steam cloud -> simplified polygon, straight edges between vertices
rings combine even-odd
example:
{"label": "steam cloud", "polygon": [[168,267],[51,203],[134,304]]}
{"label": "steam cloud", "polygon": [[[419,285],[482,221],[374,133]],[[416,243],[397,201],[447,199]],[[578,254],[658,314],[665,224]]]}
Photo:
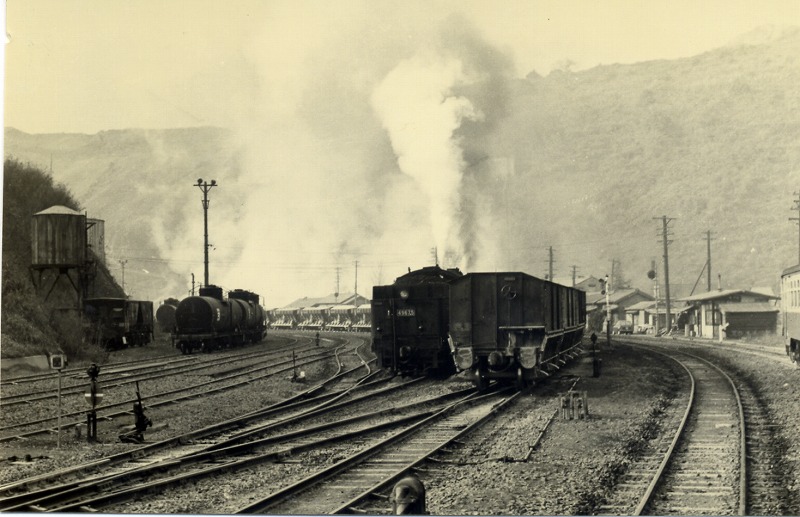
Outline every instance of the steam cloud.
{"label": "steam cloud", "polygon": [[476,231],[482,226],[477,208],[486,204],[480,202],[480,191],[464,181],[466,173],[477,174],[476,164],[489,158],[487,137],[497,119],[503,116],[511,65],[510,60],[479,39],[473,30],[458,19],[451,18],[449,28],[440,35],[440,48],[422,52],[399,63],[378,85],[372,96],[372,104],[391,140],[401,170],[418,182],[429,203],[431,227],[437,250],[443,255],[446,265],[468,268],[477,262]]}
{"label": "steam cloud", "polygon": [[270,39],[256,42],[252,57],[264,74],[265,89],[251,115],[237,123],[245,151],[242,182],[249,190],[239,236],[244,244],[238,262],[222,280],[223,285],[249,286],[267,296],[267,306],[279,306],[302,296],[322,296],[335,291],[338,265],[339,292],[352,292],[355,260],[359,261],[358,291],[370,298],[372,284],[389,283],[408,268],[431,264],[430,248],[437,246],[443,265],[470,268],[476,264],[479,248],[486,244],[481,228],[491,225],[492,199],[483,196],[492,156],[492,135],[504,113],[512,67],[510,59],[486,43],[466,21],[452,17],[436,27],[427,21],[398,19],[397,28],[386,24],[386,13],[365,8],[359,27],[332,33],[325,15],[319,18],[320,31],[329,31],[325,44],[314,46],[284,79],[267,76],[282,58],[263,51],[285,47]]}
{"label": "steam cloud", "polygon": [[458,216],[463,171],[466,165],[460,145],[460,138],[454,134],[464,120],[481,121],[484,117],[467,98],[453,94],[453,87],[471,81],[464,73],[461,61],[454,59],[444,62],[442,58],[425,56],[403,61],[379,84],[372,98],[376,111],[389,134],[402,171],[418,181],[429,201],[432,231],[436,246],[447,257],[463,258],[466,250],[459,231]]}

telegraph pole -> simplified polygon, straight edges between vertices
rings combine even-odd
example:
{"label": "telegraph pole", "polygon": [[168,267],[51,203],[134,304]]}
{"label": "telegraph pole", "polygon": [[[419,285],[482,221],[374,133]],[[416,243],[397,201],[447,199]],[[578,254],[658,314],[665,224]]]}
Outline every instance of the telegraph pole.
{"label": "telegraph pole", "polygon": [[125,265],[129,262],[125,259],[121,259],[118,261],[121,266],[122,270],[122,286],[123,294],[125,297]]}
{"label": "telegraph pole", "polygon": [[[798,198],[794,200],[795,206],[790,210],[796,211],[800,214],[800,192],[794,192],[794,195],[798,197]],[[800,263],[800,232],[798,235],[798,263]],[[789,220],[798,222],[798,226],[800,229],[800,217],[795,218],[789,218]]]}
{"label": "telegraph pole", "polygon": [[217,185],[216,181],[212,179],[210,183],[206,183],[202,178],[197,180],[196,186],[200,188],[203,192],[203,198],[202,203],[204,210],[204,285],[206,288],[209,284],[209,267],[208,250],[209,246],[208,241],[208,219],[207,215],[209,204],[208,197],[208,193],[210,189]]}
{"label": "telegraph pole", "polygon": [[712,270],[711,261],[711,232],[710,230],[706,232],[707,248],[707,291],[711,291]]}
{"label": "telegraph pole", "polygon": [[357,300],[357,286],[358,280],[357,282],[358,272],[358,262],[356,259],[355,264],[355,277],[354,298],[354,305],[358,305]]}
{"label": "telegraph pole", "polygon": [[668,248],[668,246],[671,241],[668,240],[669,232],[668,226],[674,219],[663,216],[660,218],[653,218],[662,220],[662,230],[664,269],[665,282],[664,283],[666,309],[666,321],[668,332],[672,330],[671,319],[670,294],[669,279]]}
{"label": "telegraph pole", "polygon": [[340,269],[337,265],[336,270],[336,290],[334,294],[335,296],[335,302],[338,303],[339,290],[340,284]]}

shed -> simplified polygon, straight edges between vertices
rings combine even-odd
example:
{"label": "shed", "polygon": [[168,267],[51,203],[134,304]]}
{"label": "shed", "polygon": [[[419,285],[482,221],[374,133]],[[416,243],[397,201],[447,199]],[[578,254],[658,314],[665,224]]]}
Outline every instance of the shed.
{"label": "shed", "polygon": [[[690,306],[689,321],[696,322],[696,329],[699,336],[710,338],[720,338],[720,328],[730,327],[734,321],[750,330],[740,332],[751,333],[775,333],[777,323],[777,314],[774,323],[770,323],[772,317],[763,312],[763,307],[772,307],[771,300],[778,300],[776,296],[748,289],[730,289],[711,291],[680,299]],[[733,337],[733,328],[730,328],[725,337]],[[756,307],[760,307],[757,312],[752,312]],[[722,311],[722,306],[726,306],[726,311]],[[745,318],[744,314],[752,314]],[[776,314],[778,309],[774,307]]]}
{"label": "shed", "polygon": [[758,335],[773,334],[777,332],[779,308],[767,302],[753,302],[751,303],[719,303],[719,309],[726,324],[726,337],[735,338],[748,337]]}

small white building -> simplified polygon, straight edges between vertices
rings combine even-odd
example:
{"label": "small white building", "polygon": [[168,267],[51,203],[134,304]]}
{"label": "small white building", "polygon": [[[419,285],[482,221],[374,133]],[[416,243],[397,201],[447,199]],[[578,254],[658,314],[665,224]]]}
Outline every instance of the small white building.
{"label": "small white building", "polygon": [[700,337],[719,338],[721,329],[725,329],[726,337],[739,337],[753,334],[776,333],[779,308],[774,303],[780,298],[767,293],[741,289],[719,290],[706,292],[680,299],[690,306],[681,324],[692,326]]}

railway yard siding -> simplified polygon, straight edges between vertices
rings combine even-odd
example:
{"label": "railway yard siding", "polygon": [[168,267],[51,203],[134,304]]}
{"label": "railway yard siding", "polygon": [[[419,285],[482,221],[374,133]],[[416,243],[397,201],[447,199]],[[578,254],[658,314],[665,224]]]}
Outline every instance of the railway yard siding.
{"label": "railway yard siding", "polygon": [[[596,512],[620,471],[631,461],[660,422],[659,409],[683,389],[680,372],[661,360],[617,343],[610,348],[601,345],[597,355],[603,360],[601,377],[592,377],[591,352],[560,371],[552,380],[519,398],[511,407],[465,440],[464,444],[436,456],[437,461],[426,463],[419,475],[427,489],[427,510],[432,514],[566,515]],[[800,387],[797,382],[800,370],[779,354],[747,354],[703,346],[704,353],[722,358],[760,391],[776,426],[776,435],[787,451],[778,467],[787,473],[786,486],[789,493],[783,513],[800,514],[800,464],[800,438],[794,430],[800,427]],[[280,467],[267,464],[249,468],[233,478],[199,480],[188,490],[171,489],[146,501],[121,503],[103,510],[110,513],[230,513],[237,508],[236,500],[244,494],[264,495],[278,472],[302,474],[304,466],[334,461],[354,443],[334,452],[313,451],[299,455]],[[147,432],[147,441],[155,441],[253,410],[297,392],[301,388],[286,375],[245,388],[224,391],[206,399],[199,399],[179,405],[148,409],[148,416],[159,426]],[[0,484],[68,466],[131,448],[115,439],[121,428],[132,422],[123,419],[98,423],[101,444],[91,445],[70,435],[63,438],[61,449],[55,449],[53,435],[0,444],[0,458],[6,459],[0,473]],[[577,381],[573,389],[588,393],[589,418],[566,420],[559,414],[559,398]],[[197,381],[195,373],[158,380],[160,390]],[[305,369],[309,382],[322,376],[329,367],[322,363]],[[454,389],[469,383],[461,374],[444,381]],[[120,351],[129,357],[135,354],[156,354],[159,349],[144,348]],[[32,412],[53,410],[45,404],[27,409]],[[142,386],[143,391],[155,390],[155,381]],[[546,427],[535,449],[530,448]],[[19,460],[29,453],[34,461]],[[675,347],[690,346],[672,341]]]}

